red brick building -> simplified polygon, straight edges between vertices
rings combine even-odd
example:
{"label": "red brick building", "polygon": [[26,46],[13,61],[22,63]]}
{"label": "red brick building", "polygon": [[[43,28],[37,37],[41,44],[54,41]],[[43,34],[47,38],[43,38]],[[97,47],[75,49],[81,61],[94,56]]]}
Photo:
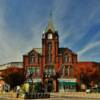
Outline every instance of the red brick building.
{"label": "red brick building", "polygon": [[[28,78],[28,82],[32,82],[31,81],[34,83],[38,82],[42,82],[44,84],[46,91],[53,91],[53,92],[65,90],[63,91],[76,91],[76,85],[77,81],[75,77],[74,76],[75,70],[73,69],[81,64],[77,61],[77,54],[75,53],[71,50],[67,48],[60,48],[59,45],[59,37],[58,33],[55,29],[53,25],[52,21],[49,21],[47,26],[43,34],[42,35],[42,48],[34,48],[30,51],[27,54],[23,55],[23,65],[25,72],[26,77],[30,76],[31,74],[31,78],[32,79]],[[86,63],[83,63],[84,67]],[[87,64],[90,65],[90,63]]]}
{"label": "red brick building", "polygon": [[[60,82],[64,81],[68,81],[69,82],[71,78],[71,81],[76,81],[76,80],[72,78],[74,78],[73,71],[73,64],[77,62],[77,54],[75,53],[71,50],[67,48],[59,48],[59,36],[57,31],[55,31],[52,21],[49,21],[44,33],[43,32],[42,39],[42,48],[34,48],[30,51],[27,54],[23,55],[23,65],[26,73],[26,77],[30,75],[31,73],[33,80],[33,82],[40,81],[42,81],[44,85],[45,83],[45,87],[49,92],[48,88],[50,84],[52,87],[53,88],[49,91],[58,91],[59,89]],[[65,85],[64,87],[66,87]]]}

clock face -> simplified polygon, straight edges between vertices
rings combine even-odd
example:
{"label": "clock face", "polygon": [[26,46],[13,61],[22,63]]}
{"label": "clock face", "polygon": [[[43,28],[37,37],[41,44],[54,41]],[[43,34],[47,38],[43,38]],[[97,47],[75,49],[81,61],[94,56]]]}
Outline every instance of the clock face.
{"label": "clock face", "polygon": [[48,35],[48,39],[52,39],[52,34],[50,32]]}

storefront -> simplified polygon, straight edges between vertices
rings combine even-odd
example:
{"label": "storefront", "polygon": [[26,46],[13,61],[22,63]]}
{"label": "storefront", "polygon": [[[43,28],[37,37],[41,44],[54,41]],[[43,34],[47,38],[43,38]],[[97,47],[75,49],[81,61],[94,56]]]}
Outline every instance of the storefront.
{"label": "storefront", "polygon": [[58,88],[59,92],[75,92],[76,90],[77,83],[76,79],[63,79],[59,78],[58,81]]}

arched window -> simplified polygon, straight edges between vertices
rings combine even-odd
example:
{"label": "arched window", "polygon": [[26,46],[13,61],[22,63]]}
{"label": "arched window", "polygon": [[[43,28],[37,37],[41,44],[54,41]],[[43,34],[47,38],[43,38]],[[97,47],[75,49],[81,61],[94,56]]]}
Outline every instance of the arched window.
{"label": "arched window", "polygon": [[30,64],[36,63],[35,62],[35,54],[31,53],[29,59]]}
{"label": "arched window", "polygon": [[48,58],[48,63],[51,63],[52,61],[52,51],[51,53],[52,49],[52,43],[50,41],[48,44],[48,55],[47,60]]}
{"label": "arched window", "polygon": [[73,75],[73,71],[74,71],[72,66],[69,67],[69,72],[71,78]]}
{"label": "arched window", "polygon": [[61,75],[62,73],[61,77],[68,77],[68,69],[69,71],[68,66],[62,66],[62,70],[61,68],[62,71]]}
{"label": "arched window", "polygon": [[68,77],[68,70],[69,70],[67,65],[66,67],[65,65],[65,77]]}
{"label": "arched window", "polygon": [[64,56],[64,63],[67,63],[68,61],[68,57],[66,53]]}
{"label": "arched window", "polygon": [[52,45],[50,41],[48,44],[48,51],[50,52],[52,49]]}

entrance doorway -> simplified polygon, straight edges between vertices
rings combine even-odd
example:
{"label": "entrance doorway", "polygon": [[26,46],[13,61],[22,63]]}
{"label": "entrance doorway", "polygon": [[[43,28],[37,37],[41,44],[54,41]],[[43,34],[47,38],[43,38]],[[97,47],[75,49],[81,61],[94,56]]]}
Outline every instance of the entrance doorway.
{"label": "entrance doorway", "polygon": [[54,88],[53,84],[53,80],[51,79],[46,79],[45,82],[44,86],[45,84],[45,88],[46,92],[53,92]]}

